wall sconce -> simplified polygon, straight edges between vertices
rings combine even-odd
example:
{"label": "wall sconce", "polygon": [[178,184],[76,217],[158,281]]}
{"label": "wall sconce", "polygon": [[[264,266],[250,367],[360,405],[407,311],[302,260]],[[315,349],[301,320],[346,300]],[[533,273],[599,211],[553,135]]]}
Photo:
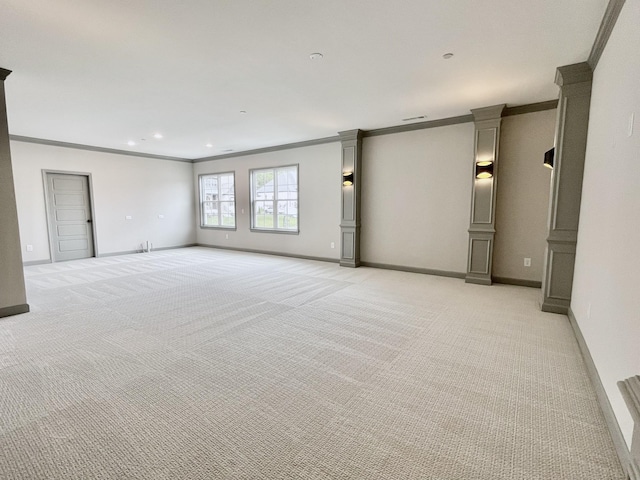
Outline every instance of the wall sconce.
{"label": "wall sconce", "polygon": [[353,172],[343,172],[343,183],[342,181],[343,186],[349,186],[353,185],[353,183],[354,177]]}
{"label": "wall sconce", "polygon": [[554,156],[555,148],[553,148],[546,152],[545,151],[544,160],[544,166],[548,168],[553,170],[554,166]]}
{"label": "wall sconce", "polygon": [[493,177],[493,169],[494,161],[480,161],[475,164],[475,175],[477,179],[487,179]]}

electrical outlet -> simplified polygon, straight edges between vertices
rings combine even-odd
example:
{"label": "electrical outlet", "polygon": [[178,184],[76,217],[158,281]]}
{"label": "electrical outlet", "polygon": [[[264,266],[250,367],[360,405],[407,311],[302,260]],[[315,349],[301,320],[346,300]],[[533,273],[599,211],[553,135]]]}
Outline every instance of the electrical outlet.
{"label": "electrical outlet", "polygon": [[525,257],[524,260],[524,266],[527,267],[531,267],[531,258]]}
{"label": "electrical outlet", "polygon": [[29,252],[33,252],[33,245],[26,245],[26,251]]}
{"label": "electrical outlet", "polygon": [[335,242],[331,242],[330,247],[331,245],[331,249],[334,249],[335,247]]}

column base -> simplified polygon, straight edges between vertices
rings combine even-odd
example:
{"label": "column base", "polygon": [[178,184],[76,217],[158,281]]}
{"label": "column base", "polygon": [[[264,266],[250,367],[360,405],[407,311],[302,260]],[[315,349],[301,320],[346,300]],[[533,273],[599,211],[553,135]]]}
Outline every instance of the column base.
{"label": "column base", "polygon": [[465,278],[465,283],[469,283],[489,286],[492,285],[492,280],[490,276],[483,276],[471,275],[467,274]]}
{"label": "column base", "polygon": [[0,308],[0,318],[5,317],[26,313],[30,311],[29,304],[22,304],[18,305]]}

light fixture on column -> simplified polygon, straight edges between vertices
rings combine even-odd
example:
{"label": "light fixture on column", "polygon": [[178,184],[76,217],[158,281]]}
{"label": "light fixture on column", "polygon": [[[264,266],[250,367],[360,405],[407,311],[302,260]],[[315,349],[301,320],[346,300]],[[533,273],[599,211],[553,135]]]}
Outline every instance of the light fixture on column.
{"label": "light fixture on column", "polygon": [[480,161],[476,162],[475,169],[475,175],[477,179],[487,179],[493,177],[493,169],[494,161]]}
{"label": "light fixture on column", "polygon": [[545,151],[544,160],[544,166],[553,170],[554,166],[554,154],[555,148],[553,148],[546,152]]}
{"label": "light fixture on column", "polygon": [[343,172],[343,183],[342,181],[343,186],[349,186],[353,185],[353,183],[354,177],[353,172]]}

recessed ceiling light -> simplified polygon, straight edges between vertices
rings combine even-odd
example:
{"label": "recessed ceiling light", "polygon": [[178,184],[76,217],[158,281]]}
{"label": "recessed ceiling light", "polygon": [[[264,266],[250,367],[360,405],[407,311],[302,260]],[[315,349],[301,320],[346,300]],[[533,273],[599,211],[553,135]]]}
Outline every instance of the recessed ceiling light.
{"label": "recessed ceiling light", "polygon": [[247,114],[247,111],[243,110],[242,110],[238,113],[243,114]]}
{"label": "recessed ceiling light", "polygon": [[323,58],[323,54],[318,52],[316,52],[310,54],[310,59],[313,60],[318,60]]}
{"label": "recessed ceiling light", "polygon": [[442,58],[446,60],[447,60],[453,57],[455,55],[452,53],[446,53],[442,55]]}
{"label": "recessed ceiling light", "polygon": [[126,143],[130,146],[135,146],[136,144],[137,143],[133,141],[129,141]]}
{"label": "recessed ceiling light", "polygon": [[213,146],[211,143],[207,143],[205,146],[208,148],[212,148]]}
{"label": "recessed ceiling light", "polygon": [[163,135],[159,133],[156,133],[152,136],[156,139],[162,139],[163,137]]}
{"label": "recessed ceiling light", "polygon": [[421,120],[425,119],[428,117],[425,115],[421,115],[419,116],[411,117],[403,119],[402,120],[402,121],[406,121]]}

